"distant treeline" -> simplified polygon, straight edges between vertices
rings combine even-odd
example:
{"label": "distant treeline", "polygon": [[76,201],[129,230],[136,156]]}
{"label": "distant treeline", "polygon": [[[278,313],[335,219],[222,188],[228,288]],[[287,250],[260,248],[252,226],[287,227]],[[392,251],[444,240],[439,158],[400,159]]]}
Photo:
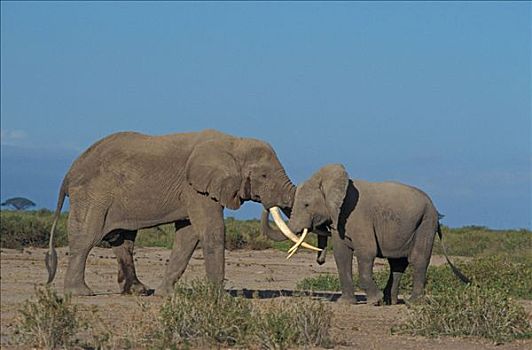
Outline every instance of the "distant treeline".
{"label": "distant treeline", "polygon": [[[480,226],[467,226],[460,228],[450,228],[443,226],[443,234],[445,243],[451,255],[460,256],[476,256],[506,253],[518,258],[532,259],[529,253],[532,249],[532,230],[494,230]],[[2,248],[12,248],[19,249],[30,246],[37,247],[47,247],[53,216],[53,212],[45,209],[23,212],[11,211],[0,211],[0,240]],[[273,242],[260,234],[260,222],[256,220],[239,220],[232,218],[225,218],[226,232],[226,248],[231,250],[236,249],[259,249],[276,248],[286,250],[291,244],[287,242]],[[137,239],[137,245],[144,246],[171,248],[174,240],[174,226],[170,224],[148,229],[140,230]],[[64,246],[68,245],[68,239],[66,226],[68,213],[62,213],[56,229],[56,246]],[[434,246],[434,254],[442,253],[440,241],[436,238]],[[310,236],[309,241],[315,244],[315,238]]]}

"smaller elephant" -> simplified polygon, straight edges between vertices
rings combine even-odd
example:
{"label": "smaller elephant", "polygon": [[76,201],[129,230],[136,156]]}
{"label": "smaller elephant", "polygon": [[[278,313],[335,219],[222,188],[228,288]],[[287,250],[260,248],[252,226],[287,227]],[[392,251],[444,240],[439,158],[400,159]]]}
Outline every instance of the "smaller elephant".
{"label": "smaller elephant", "polygon": [[[430,198],[423,192],[413,187],[394,182],[382,182],[378,183],[350,179],[344,167],[338,164],[331,164],[323,167],[297,188],[288,228],[297,233],[326,224],[329,228],[333,246],[333,252],[339,275],[342,292],[341,301],[354,302],[352,272],[352,263],[353,255],[357,256],[360,287],[366,292],[368,303],[379,304],[383,301],[387,304],[397,304],[400,280],[407,266],[411,265],[413,269],[413,289],[410,301],[415,301],[423,296],[427,270],[430,260],[435,234],[441,235],[438,213]],[[374,261],[376,257],[387,258],[390,265],[390,275],[383,294],[378,288],[372,277]],[[469,282],[467,278],[456,269],[445,255],[452,269],[462,281]],[[325,248],[327,238],[320,237],[319,248]],[[325,257],[322,252],[318,257],[318,262],[322,264]]]}

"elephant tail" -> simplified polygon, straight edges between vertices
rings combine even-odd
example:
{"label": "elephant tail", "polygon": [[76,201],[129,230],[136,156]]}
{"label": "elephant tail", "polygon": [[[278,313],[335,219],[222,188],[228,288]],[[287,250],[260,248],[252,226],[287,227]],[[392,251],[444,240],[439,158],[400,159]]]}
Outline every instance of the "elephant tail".
{"label": "elephant tail", "polygon": [[437,233],[439,237],[442,247],[443,252],[446,259],[446,260],[451,268],[456,277],[466,284],[470,284],[471,280],[460,271],[450,260],[447,254],[446,248],[443,242],[443,237],[440,224],[438,221]]}
{"label": "elephant tail", "polygon": [[62,183],[59,194],[58,199],[57,206],[55,211],[52,225],[50,233],[49,244],[49,250],[46,254],[45,259],[45,263],[48,273],[48,279],[47,284],[51,283],[55,276],[57,268],[57,253],[54,246],[54,234],[57,223],[59,219],[64,201],[67,194],[67,179],[66,176]]}

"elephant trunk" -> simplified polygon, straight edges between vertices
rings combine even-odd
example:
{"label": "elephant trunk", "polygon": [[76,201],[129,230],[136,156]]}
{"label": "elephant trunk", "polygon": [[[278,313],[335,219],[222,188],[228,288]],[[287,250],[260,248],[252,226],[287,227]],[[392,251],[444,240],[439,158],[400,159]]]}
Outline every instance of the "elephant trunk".
{"label": "elephant trunk", "polygon": [[282,192],[283,194],[281,200],[281,205],[279,206],[285,215],[290,218],[292,208],[295,200],[296,188],[297,188],[291,181],[284,172],[284,182],[282,186]]}

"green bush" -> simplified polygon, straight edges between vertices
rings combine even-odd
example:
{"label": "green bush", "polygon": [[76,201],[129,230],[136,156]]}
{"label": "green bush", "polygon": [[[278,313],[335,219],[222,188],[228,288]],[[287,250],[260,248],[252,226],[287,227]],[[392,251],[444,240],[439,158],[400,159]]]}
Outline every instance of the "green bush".
{"label": "green bush", "polygon": [[[43,247],[47,246],[53,219],[53,213],[47,210],[41,210],[37,211],[20,212],[8,211],[0,211],[0,247],[7,248],[20,249],[27,246]],[[63,213],[56,227],[55,236],[56,246],[61,246],[67,244],[67,239],[66,222],[67,216]]]}
{"label": "green bush", "polygon": [[175,235],[175,228],[173,224],[169,224],[151,228],[139,230],[135,243],[136,245],[144,247],[163,247],[169,249],[171,249],[173,246]]}
{"label": "green bush", "polygon": [[260,224],[258,220],[237,220],[231,217],[225,219],[226,238],[225,243],[226,248],[230,250],[241,249],[263,250],[272,247],[272,242],[260,233]]}
{"label": "green bush", "polygon": [[250,322],[251,304],[244,299],[232,297],[217,285],[205,282],[195,281],[189,285],[183,284],[177,284],[174,295],[165,302],[161,309],[160,315],[162,330],[162,340],[165,347],[175,344],[183,344],[192,343],[196,345],[213,345],[217,344],[229,346],[246,343],[252,326]]}
{"label": "green bush", "polygon": [[[522,262],[515,262],[505,254],[500,256],[492,256],[478,257],[466,262],[461,262],[457,263],[458,268],[467,276],[471,279],[472,283],[490,289],[497,290],[515,298],[532,299],[532,265]],[[427,293],[435,295],[444,293],[450,288],[459,288],[464,284],[456,278],[449,266],[445,264],[437,267],[430,266],[428,270],[426,288]],[[403,293],[411,293],[412,289],[412,269],[408,268],[401,281],[401,289]],[[375,278],[383,288],[385,286],[389,270],[385,269],[375,274]]]}
{"label": "green bush", "polygon": [[273,349],[284,349],[295,345],[328,347],[332,346],[332,342],[329,336],[329,331],[331,324],[332,316],[332,312],[324,303],[315,301],[310,299],[286,299],[267,303],[257,314],[257,319],[255,331],[255,337],[262,348]]}
{"label": "green bush", "polygon": [[[532,249],[532,232],[528,230],[491,230],[485,227],[473,226],[468,226],[460,228],[443,228],[444,241],[451,255],[464,256],[479,256],[506,255],[515,262],[526,262],[532,266],[532,257],[529,253]],[[41,210],[22,212],[4,210],[0,212],[0,242],[2,248],[21,248],[27,246],[45,247],[48,243],[48,238],[53,218],[53,213],[45,209]],[[230,217],[225,219],[227,249],[253,249],[257,250],[271,248],[287,251],[293,244],[291,241],[273,242],[260,233],[260,222],[256,220],[237,220]],[[138,246],[152,246],[169,248],[173,246],[175,232],[174,225],[170,224],[154,228],[139,230],[137,241]],[[62,213],[56,232],[56,246],[66,245],[68,241],[67,236],[66,224],[68,213]],[[434,247],[434,254],[441,254],[443,249],[437,238]],[[305,241],[316,246],[316,237],[312,235]]]}
{"label": "green bush", "polygon": [[153,335],[153,341],[157,347],[166,348],[174,346],[233,346],[246,347],[258,344],[267,349],[281,349],[296,345],[312,346],[321,346],[331,343],[328,334],[331,322],[331,312],[320,302],[308,299],[277,301],[255,304],[250,300],[231,296],[218,286],[205,281],[194,281],[190,283],[178,283],[173,296],[165,301],[161,308],[159,320],[160,324],[159,331]]}
{"label": "green bush", "polygon": [[74,338],[76,334],[83,326],[83,322],[80,322],[76,306],[72,304],[69,294],[62,298],[50,287],[44,288],[36,288],[36,300],[29,300],[24,303],[19,311],[19,315],[16,325],[16,332],[22,343],[49,349],[54,349],[60,346],[68,347],[73,344]]}
{"label": "green bush", "polygon": [[[314,277],[307,277],[300,281],[296,285],[296,289],[300,290],[321,291],[341,291],[339,279],[336,274],[321,274]],[[353,279],[357,276],[353,275]],[[355,286],[358,283],[354,283]]]}
{"label": "green bush", "polygon": [[[443,226],[443,241],[451,255],[460,256],[486,256],[502,254],[507,254],[516,260],[520,260],[524,257],[531,258],[529,253],[532,249],[532,231],[523,229],[521,230],[492,230],[485,227],[477,226],[467,226],[460,228],[455,228],[451,229]],[[441,243],[437,237],[434,244],[434,254],[443,254]]]}
{"label": "green bush", "polygon": [[498,343],[502,343],[521,338],[528,338],[532,336],[532,331],[527,314],[523,307],[513,301],[503,292],[499,290],[475,285],[470,285],[457,288],[448,288],[445,293],[426,297],[425,301],[412,307],[406,322],[393,330],[396,332],[433,337],[438,336],[476,336],[486,338]]}
{"label": "green bush", "polygon": [[[260,250],[266,249],[271,247],[271,243],[267,238],[260,234],[259,223],[257,220],[251,220],[241,221],[230,217],[225,220],[225,227],[226,231],[225,240],[225,247],[229,250],[243,249]],[[136,242],[137,245],[147,247],[163,247],[171,250],[173,245],[175,234],[174,225],[171,224],[147,229],[140,230]]]}
{"label": "green bush", "polygon": [[[488,288],[500,291],[516,298],[532,299],[532,265],[528,263],[515,262],[507,256],[498,256],[480,257],[457,265],[462,272],[471,279],[473,283]],[[430,294],[439,294],[444,293],[450,288],[459,288],[463,283],[457,279],[448,265],[440,266],[430,266],[427,273],[426,292]],[[323,274],[315,277],[306,278],[298,282],[296,288],[304,290],[337,291],[341,290],[337,274]],[[412,290],[412,270],[409,266],[401,280],[401,294],[410,294]],[[389,269],[387,265],[384,269],[374,272],[374,279],[380,290],[385,288],[389,274]],[[359,285],[356,272],[353,276],[355,288]]]}
{"label": "green bush", "polygon": [[[443,335],[460,336],[470,335],[484,337],[497,342],[504,342],[532,335],[526,312],[521,306],[512,301],[511,297],[532,299],[532,267],[526,263],[515,262],[507,256],[478,257],[470,261],[458,264],[460,269],[472,280],[471,284],[466,286],[457,279],[447,265],[429,267],[426,288],[427,296],[424,302],[419,305],[414,305],[406,323],[399,327],[399,331],[414,335],[435,336]],[[340,291],[337,275],[325,274],[312,278],[304,279],[297,284],[297,289],[312,290],[323,290]],[[402,293],[411,294],[412,286],[412,268],[408,268],[401,281]],[[389,271],[388,268],[375,272],[374,278],[378,286],[383,289],[387,282]],[[353,282],[358,285],[356,274]]]}
{"label": "green bush", "polygon": [[532,299],[532,265],[530,261],[516,262],[508,255],[502,256],[489,256],[476,258],[467,263],[463,264],[463,272],[472,279],[473,282],[479,285],[503,292],[515,298]]}

